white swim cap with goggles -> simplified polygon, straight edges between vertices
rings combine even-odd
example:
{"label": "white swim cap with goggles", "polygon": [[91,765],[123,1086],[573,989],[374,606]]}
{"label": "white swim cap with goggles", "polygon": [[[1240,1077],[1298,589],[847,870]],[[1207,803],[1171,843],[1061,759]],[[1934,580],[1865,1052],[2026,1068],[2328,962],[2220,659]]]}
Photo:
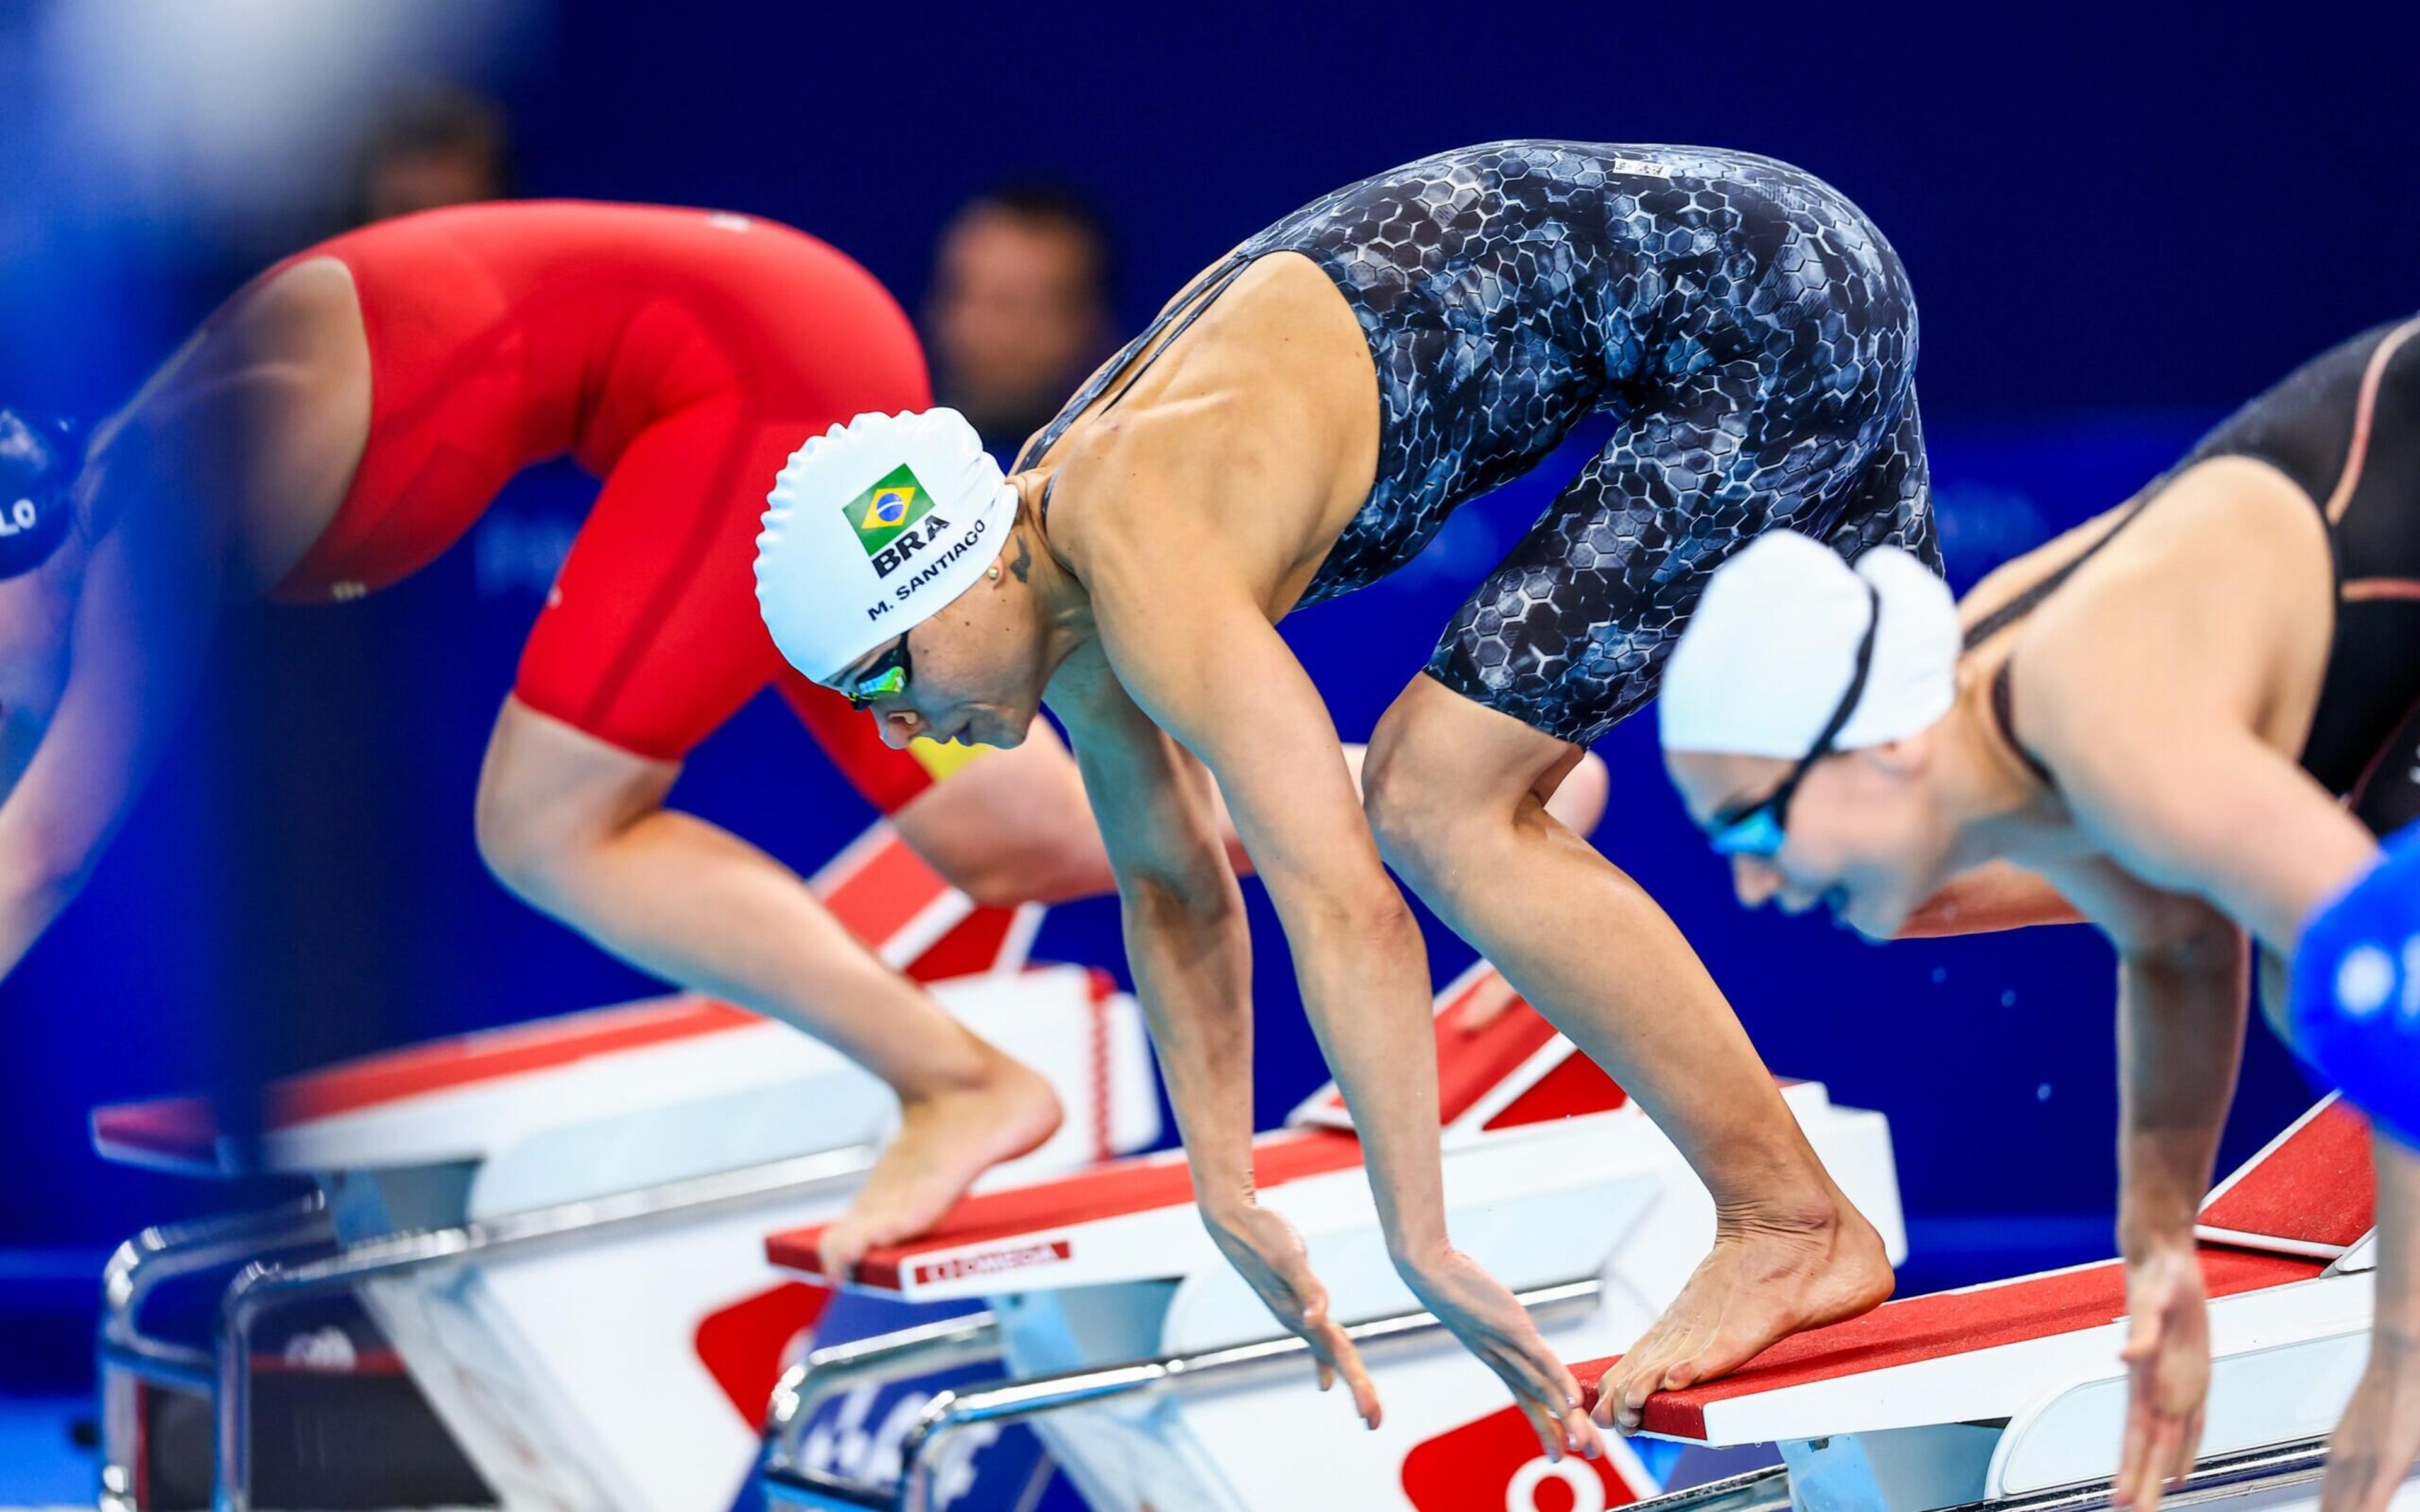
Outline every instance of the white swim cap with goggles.
{"label": "white swim cap with goggles", "polygon": [[761,612],[776,646],[794,669],[827,683],[870,651],[932,617],[979,579],[1001,548],[1016,514],[1016,495],[970,424],[954,409],[865,415],[806,440],[783,468],[769,494],[754,566]]}
{"label": "white swim cap with goggles", "polygon": [[1763,533],[1712,576],[1663,674],[1658,699],[1660,734],[1665,749],[1807,761],[1829,751],[1861,749],[1911,736],[1930,727],[1952,706],[1962,640],[1954,598],[1943,579],[1910,553],[1888,546],[1869,550],[1853,567],[1828,546],[1792,531]]}

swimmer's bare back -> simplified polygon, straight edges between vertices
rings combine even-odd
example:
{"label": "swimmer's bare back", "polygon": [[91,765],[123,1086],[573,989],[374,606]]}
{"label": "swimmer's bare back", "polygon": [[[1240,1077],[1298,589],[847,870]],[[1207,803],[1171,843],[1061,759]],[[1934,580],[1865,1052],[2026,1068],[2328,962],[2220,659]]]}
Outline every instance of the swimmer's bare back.
{"label": "swimmer's bare back", "polygon": [[1048,489],[1045,529],[1053,548],[1088,585],[1095,572],[1119,572],[1121,546],[1147,536],[1156,558],[1171,550],[1241,570],[1257,603],[1274,622],[1295,606],[1337,538],[1369,495],[1377,461],[1380,411],[1368,342],[1329,276],[1300,254],[1280,253],[1254,261],[1164,341],[1139,349],[1027,468]]}
{"label": "swimmer's bare back", "polygon": [[204,511],[209,516],[206,537],[225,546],[225,592],[235,597],[256,597],[290,571],[335,517],[367,443],[371,415],[371,365],[360,302],[349,270],[334,257],[309,257],[275,268],[240,290],[156,371],[129,404],[97,429],[92,457],[111,528],[138,523],[147,505]]}

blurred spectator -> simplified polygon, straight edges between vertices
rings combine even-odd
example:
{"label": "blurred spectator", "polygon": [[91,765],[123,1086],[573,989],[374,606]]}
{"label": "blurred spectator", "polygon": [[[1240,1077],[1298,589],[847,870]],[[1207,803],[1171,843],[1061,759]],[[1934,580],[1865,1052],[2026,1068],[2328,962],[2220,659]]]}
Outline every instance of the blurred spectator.
{"label": "blurred spectator", "polygon": [[362,153],[354,201],[353,221],[362,224],[438,207],[511,197],[517,189],[509,132],[502,109],[482,97],[455,88],[438,88],[406,97],[393,103],[373,125]]}
{"label": "blurred spectator", "polygon": [[933,286],[923,312],[938,398],[963,412],[995,452],[1010,452],[1047,421],[1111,347],[1113,255],[1105,222],[1086,195],[1063,184],[1034,181],[1007,185],[968,202],[952,217],[938,245]]}

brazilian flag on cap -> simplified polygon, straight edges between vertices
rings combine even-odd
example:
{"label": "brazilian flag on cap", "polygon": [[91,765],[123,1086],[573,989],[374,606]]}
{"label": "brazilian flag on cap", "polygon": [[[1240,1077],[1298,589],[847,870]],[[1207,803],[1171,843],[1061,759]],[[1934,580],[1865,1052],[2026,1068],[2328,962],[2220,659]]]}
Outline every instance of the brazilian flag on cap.
{"label": "brazilian flag on cap", "polygon": [[876,555],[932,509],[932,497],[907,465],[901,465],[844,506],[845,513],[868,557]]}

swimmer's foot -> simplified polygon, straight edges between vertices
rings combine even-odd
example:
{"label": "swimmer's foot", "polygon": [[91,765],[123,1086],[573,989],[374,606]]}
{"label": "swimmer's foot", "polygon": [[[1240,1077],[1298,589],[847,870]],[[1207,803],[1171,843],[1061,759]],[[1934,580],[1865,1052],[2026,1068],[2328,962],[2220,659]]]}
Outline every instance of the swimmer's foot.
{"label": "swimmer's foot", "polygon": [[1895,1280],[1877,1231],[1836,1190],[1801,1211],[1718,1217],[1715,1244],[1668,1309],[1603,1378],[1594,1420],[1628,1435],[1639,1429],[1647,1398],[1656,1391],[1684,1387],[1731,1372],[1783,1336],[1865,1313],[1889,1297]]}
{"label": "swimmer's foot", "polygon": [[849,1210],[825,1231],[820,1246],[823,1274],[847,1279],[870,1248],[916,1237],[930,1228],[985,1169],[1034,1149],[1058,1131],[1063,1114],[1054,1092],[1044,1077],[985,1046],[989,1063],[982,1079],[937,1094],[903,1099],[900,1130],[877,1160]]}

